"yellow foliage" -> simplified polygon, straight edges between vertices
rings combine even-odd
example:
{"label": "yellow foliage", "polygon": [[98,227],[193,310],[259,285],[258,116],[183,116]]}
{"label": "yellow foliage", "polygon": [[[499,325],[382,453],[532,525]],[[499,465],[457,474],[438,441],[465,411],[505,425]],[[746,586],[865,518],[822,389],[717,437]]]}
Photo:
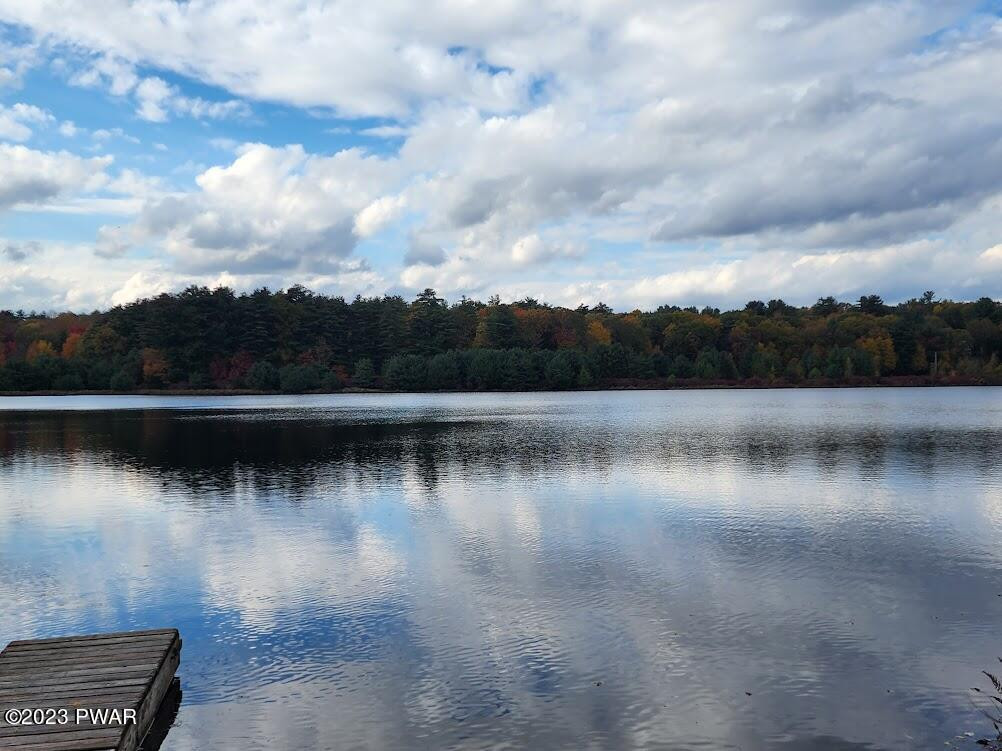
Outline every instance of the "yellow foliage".
{"label": "yellow foliage", "polygon": [[51,343],[47,340],[39,339],[32,342],[27,349],[25,358],[29,363],[33,362],[43,355],[56,356],[55,350]]}
{"label": "yellow foliage", "polygon": [[142,368],[144,380],[151,383],[165,382],[168,368],[166,359],[163,353],[159,350],[152,348],[146,348],[142,350]]}
{"label": "yellow foliage", "polygon": [[926,350],[922,343],[918,343],[911,365],[912,371],[916,373],[923,373],[929,371],[929,365]]}
{"label": "yellow foliage", "polygon": [[880,332],[857,341],[858,346],[869,354],[875,363],[876,375],[880,375],[893,371],[897,365],[897,355],[894,349],[893,341],[887,332]]}
{"label": "yellow foliage", "polygon": [[587,334],[589,342],[596,345],[609,345],[612,341],[612,334],[599,320],[593,320],[588,323]]}

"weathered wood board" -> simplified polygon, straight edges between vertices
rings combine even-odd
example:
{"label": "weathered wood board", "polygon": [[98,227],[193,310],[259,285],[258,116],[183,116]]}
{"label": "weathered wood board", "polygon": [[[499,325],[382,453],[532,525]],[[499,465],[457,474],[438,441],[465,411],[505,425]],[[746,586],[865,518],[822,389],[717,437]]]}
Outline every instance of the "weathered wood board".
{"label": "weathered wood board", "polygon": [[181,640],[176,628],[11,642],[0,654],[0,748],[15,751],[135,751],[141,743],[169,689],[180,662]]}

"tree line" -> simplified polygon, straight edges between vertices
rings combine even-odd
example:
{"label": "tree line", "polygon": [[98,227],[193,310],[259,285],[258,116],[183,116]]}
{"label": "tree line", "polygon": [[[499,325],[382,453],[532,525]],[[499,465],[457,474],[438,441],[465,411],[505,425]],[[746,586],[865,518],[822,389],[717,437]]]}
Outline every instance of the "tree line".
{"label": "tree line", "polygon": [[316,294],[298,285],[277,292],[265,289],[239,294],[228,288],[193,287],[89,314],[46,314],[0,311],[0,392],[179,389],[243,389],[290,392],[335,391],[346,388],[406,390],[517,390],[689,385],[814,385],[884,383],[1002,383],[1002,304],[986,297],[973,302],[938,301],[931,291],[895,306],[873,294],[850,303],[827,297],[808,307],[792,307],[781,300],[751,301],[738,311],[664,305],[654,310],[617,313],[604,304],[573,309],[551,306],[531,298],[504,305],[496,296],[485,302],[465,298],[450,304],[428,288],[410,302],[399,296],[345,298]]}

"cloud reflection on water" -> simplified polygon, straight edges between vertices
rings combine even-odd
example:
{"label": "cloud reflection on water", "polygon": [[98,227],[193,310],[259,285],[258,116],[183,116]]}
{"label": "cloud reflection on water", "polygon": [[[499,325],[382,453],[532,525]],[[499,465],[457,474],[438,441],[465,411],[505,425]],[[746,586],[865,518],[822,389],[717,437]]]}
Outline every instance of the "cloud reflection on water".
{"label": "cloud reflection on water", "polygon": [[998,647],[1000,557],[999,470],[1002,430],[998,391],[916,392],[910,409],[876,411],[852,394],[802,401],[799,411],[756,421],[774,395],[695,394],[547,395],[441,398],[436,409],[423,397],[413,409],[345,411],[336,396],[326,411],[3,412],[0,428],[0,594],[16,606],[0,609],[0,638],[171,623],[184,632],[185,706],[164,748],[488,747],[611,747],[890,748],[908,740],[939,745],[972,719],[963,692]]}

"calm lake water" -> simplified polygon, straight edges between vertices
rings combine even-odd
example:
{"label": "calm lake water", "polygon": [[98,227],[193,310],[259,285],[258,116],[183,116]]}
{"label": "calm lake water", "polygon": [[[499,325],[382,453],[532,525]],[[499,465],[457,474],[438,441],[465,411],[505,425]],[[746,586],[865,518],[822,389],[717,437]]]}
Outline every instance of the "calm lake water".
{"label": "calm lake water", "polygon": [[183,707],[164,749],[388,749],[479,748],[866,749],[937,748],[965,731],[988,734],[967,698],[1002,649],[1002,389],[897,389],[193,398],[54,397],[0,398],[0,640],[177,625],[183,635]]}

